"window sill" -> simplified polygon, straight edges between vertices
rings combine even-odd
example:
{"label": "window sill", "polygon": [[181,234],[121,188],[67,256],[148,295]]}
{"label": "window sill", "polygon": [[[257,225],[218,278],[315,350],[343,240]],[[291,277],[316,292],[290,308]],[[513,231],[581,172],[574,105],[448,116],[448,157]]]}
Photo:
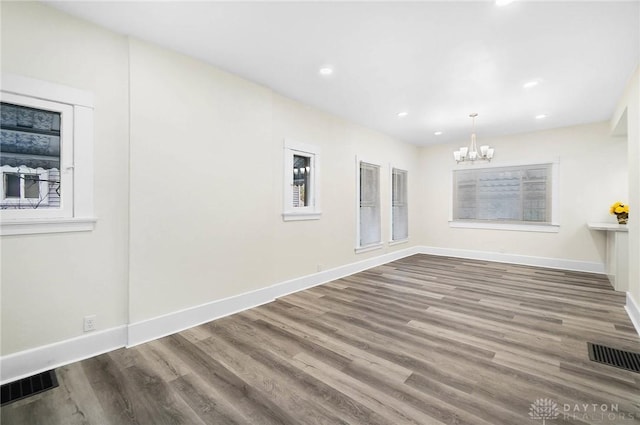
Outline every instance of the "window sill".
{"label": "window sill", "polygon": [[379,243],[373,244],[355,248],[355,253],[358,254],[372,251],[380,249],[384,248],[383,247],[383,243],[381,242]]}
{"label": "window sill", "polygon": [[486,229],[493,230],[521,231],[530,232],[558,233],[561,227],[557,224],[526,224],[504,223],[489,223],[473,222],[453,221],[449,221],[449,227],[454,228]]}
{"label": "window sill", "polygon": [[410,242],[409,241],[409,239],[407,238],[399,240],[393,240],[388,242],[388,245],[391,246],[398,245],[406,243]]}
{"label": "window sill", "polygon": [[87,218],[70,218],[48,219],[18,220],[3,220],[1,224],[0,231],[1,236],[36,234],[90,231],[94,230],[98,218],[92,217]]}
{"label": "window sill", "polygon": [[310,220],[319,220],[321,216],[321,212],[303,212],[305,213],[297,212],[287,212],[282,214],[283,220],[286,221]]}

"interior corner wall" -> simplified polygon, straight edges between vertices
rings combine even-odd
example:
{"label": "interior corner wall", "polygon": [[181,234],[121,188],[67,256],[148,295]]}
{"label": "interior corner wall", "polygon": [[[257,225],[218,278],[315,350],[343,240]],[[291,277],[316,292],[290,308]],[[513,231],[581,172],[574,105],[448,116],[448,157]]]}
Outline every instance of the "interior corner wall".
{"label": "interior corner wall", "polygon": [[99,220],[94,231],[86,232],[13,236],[2,236],[1,241],[1,319],[2,341],[0,354],[5,355],[77,337],[83,333],[83,316],[96,314],[98,330],[125,325],[128,319],[127,303],[128,243],[128,51],[126,38],[69,16],[36,2],[1,2],[1,71],[66,85],[93,92],[95,97],[94,180],[95,213]]}
{"label": "interior corner wall", "polygon": [[[627,121],[627,138],[629,178],[629,196],[628,200],[630,208],[629,223],[629,293],[635,303],[636,309],[640,304],[640,218],[640,171],[640,67],[639,65],[627,86],[619,105],[619,109],[625,109]],[[640,321],[640,311],[636,311],[637,316]],[[640,326],[640,322],[635,325]]]}
{"label": "interior corner wall", "polygon": [[[416,239],[405,245],[358,255],[354,254],[356,225],[356,154],[383,163],[381,181],[382,205],[389,205],[389,163],[408,169],[410,178],[416,173],[418,148],[350,123],[275,93],[269,89],[220,70],[195,59],[132,38],[130,46],[131,122],[130,272],[130,319],[133,324],[182,310],[256,290],[290,279],[315,273],[320,269],[333,268],[413,245]],[[318,146],[321,158],[320,183],[322,216],[320,220],[283,222],[284,138]],[[382,208],[383,240],[389,239],[389,210]],[[409,216],[418,222],[415,206]]]}
{"label": "interior corner wall", "polygon": [[425,147],[421,153],[422,189],[418,196],[421,204],[422,217],[428,225],[423,228],[425,233],[419,236],[424,245],[455,250],[467,250],[574,261],[598,265],[604,262],[605,233],[587,229],[588,222],[615,222],[615,217],[608,215],[608,208],[614,201],[627,199],[628,193],[627,148],[624,138],[609,136],[609,125],[604,122],[572,127],[494,138],[482,138],[482,144],[487,144],[495,148],[496,154],[490,165],[498,166],[502,164],[548,162],[559,161],[559,233],[553,233],[457,228],[449,227],[452,205],[452,171],[469,165],[456,165],[452,153],[457,147],[466,145],[468,141]]}

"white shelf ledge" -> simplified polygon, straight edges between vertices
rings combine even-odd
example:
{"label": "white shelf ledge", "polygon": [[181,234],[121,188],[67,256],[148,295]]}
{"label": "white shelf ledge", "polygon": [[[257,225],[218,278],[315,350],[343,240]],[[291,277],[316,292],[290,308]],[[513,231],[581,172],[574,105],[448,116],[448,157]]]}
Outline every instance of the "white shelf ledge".
{"label": "white shelf ledge", "polygon": [[596,230],[616,232],[628,232],[628,228],[627,225],[623,225],[615,223],[587,223],[587,227],[592,230]]}

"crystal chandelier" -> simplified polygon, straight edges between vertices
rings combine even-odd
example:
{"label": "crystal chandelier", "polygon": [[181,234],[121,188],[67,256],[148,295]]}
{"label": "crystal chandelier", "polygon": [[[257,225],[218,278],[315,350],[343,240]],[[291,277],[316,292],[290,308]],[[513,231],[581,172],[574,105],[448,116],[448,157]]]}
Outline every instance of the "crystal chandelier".
{"label": "crystal chandelier", "polygon": [[469,115],[472,119],[472,126],[471,141],[469,147],[460,147],[459,150],[452,152],[457,163],[464,162],[473,162],[477,160],[491,161],[494,154],[494,149],[489,147],[488,145],[481,145],[479,152],[476,144],[475,123],[475,119],[478,115],[476,112]]}

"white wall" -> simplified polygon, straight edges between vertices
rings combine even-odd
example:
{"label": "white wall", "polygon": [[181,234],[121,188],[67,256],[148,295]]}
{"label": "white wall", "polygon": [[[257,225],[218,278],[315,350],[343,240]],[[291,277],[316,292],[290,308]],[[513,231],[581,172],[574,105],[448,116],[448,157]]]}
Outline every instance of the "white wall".
{"label": "white wall", "polygon": [[127,303],[128,243],[128,117],[127,99],[128,59],[126,38],[119,36],[36,3],[2,2],[1,47],[2,72],[8,72],[66,85],[93,92],[95,96],[95,212],[98,218],[96,229],[92,232],[22,236],[3,236],[1,240],[2,286],[1,291],[2,355],[82,335],[83,315],[97,314],[97,328],[104,329],[125,324],[128,318]]}
{"label": "white wall", "polygon": [[[359,155],[402,166],[416,174],[418,148],[362,128],[279,95],[266,88],[247,81],[191,58],[133,39],[130,46],[131,80],[131,221],[130,311],[133,323],[317,272],[318,267],[331,268],[382,253],[355,254],[355,156]],[[283,143],[286,137],[321,149],[321,220],[286,222],[282,221]],[[382,177],[383,205],[389,204],[387,166]],[[386,208],[383,213],[383,234],[389,239],[388,212]]]}
{"label": "white wall", "polygon": [[425,245],[446,248],[483,251],[588,262],[602,263],[604,256],[604,233],[587,230],[586,223],[594,221],[601,222],[615,222],[615,217],[608,214],[608,208],[614,201],[627,199],[628,186],[627,179],[626,144],[624,139],[609,136],[609,127],[606,122],[496,138],[478,137],[483,144],[489,144],[497,150],[492,165],[507,164],[517,162],[559,161],[559,213],[560,233],[547,233],[457,228],[451,228],[448,224],[451,208],[452,170],[469,165],[456,165],[451,152],[458,147],[469,143],[465,140],[455,144],[431,146],[421,151],[422,189],[417,198],[422,202],[421,209],[426,225],[420,241]]}

